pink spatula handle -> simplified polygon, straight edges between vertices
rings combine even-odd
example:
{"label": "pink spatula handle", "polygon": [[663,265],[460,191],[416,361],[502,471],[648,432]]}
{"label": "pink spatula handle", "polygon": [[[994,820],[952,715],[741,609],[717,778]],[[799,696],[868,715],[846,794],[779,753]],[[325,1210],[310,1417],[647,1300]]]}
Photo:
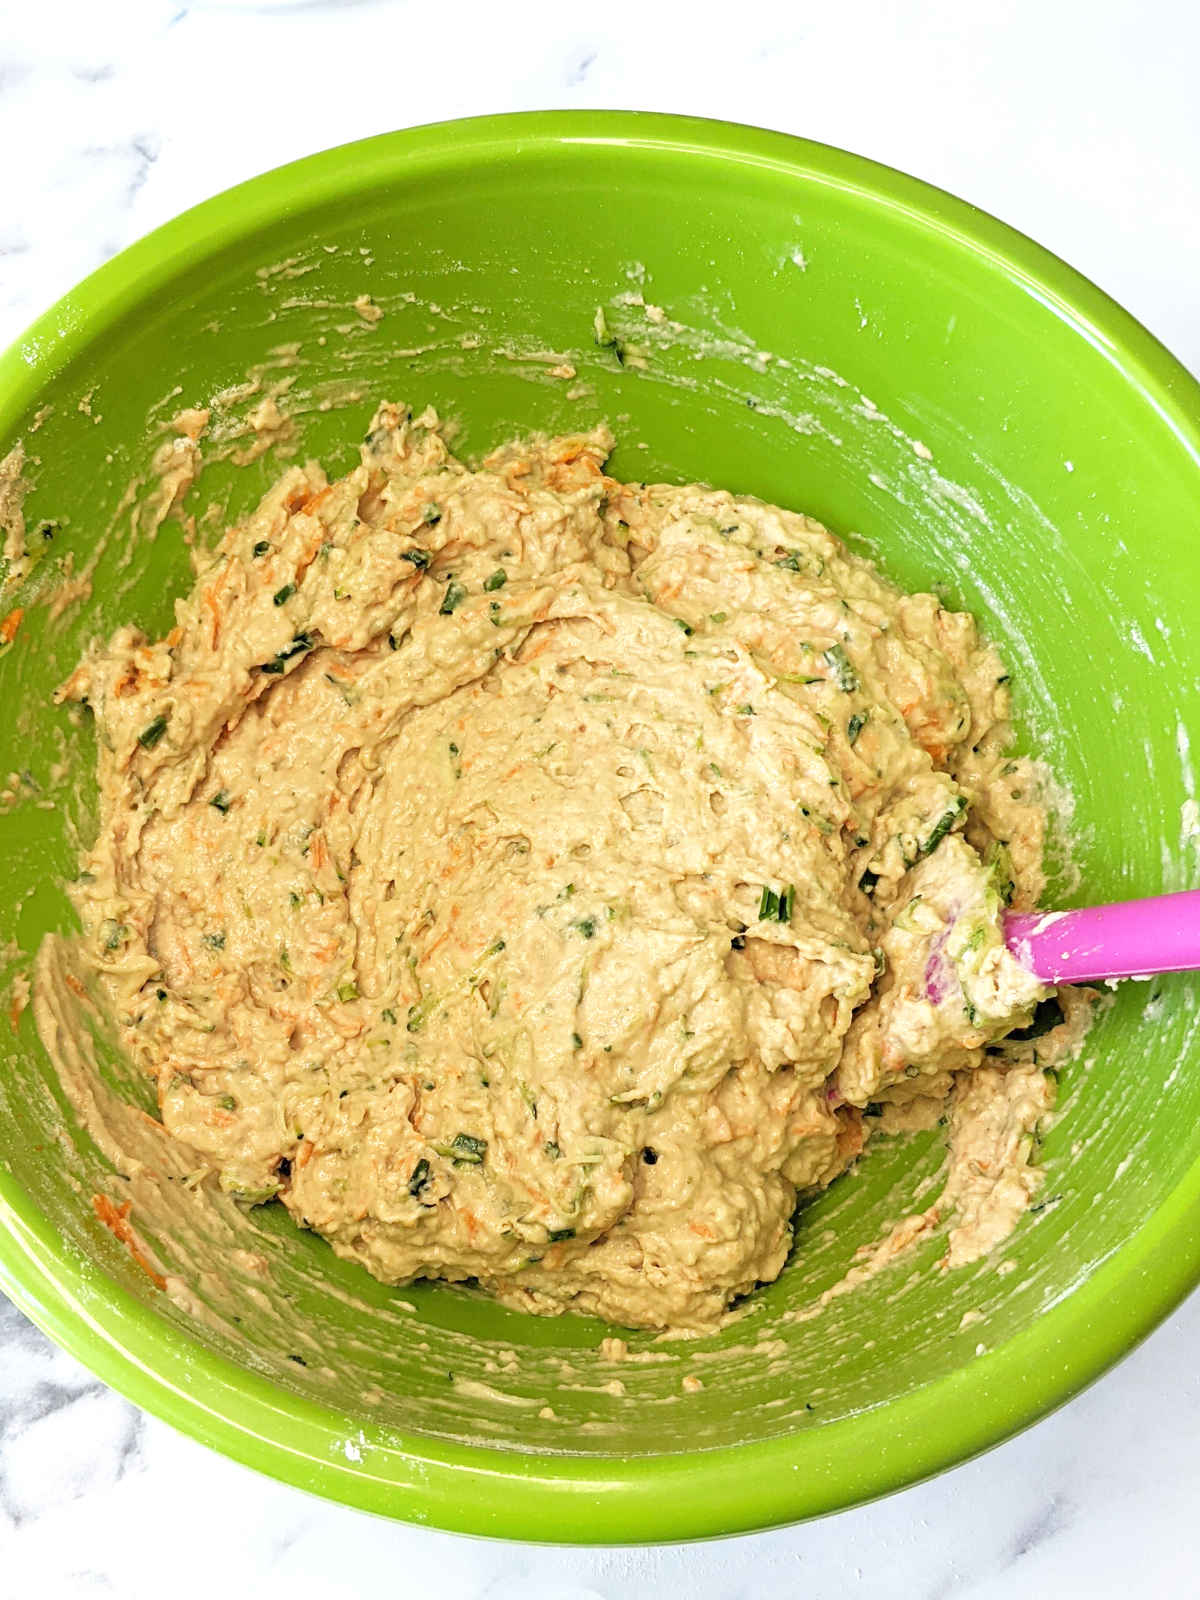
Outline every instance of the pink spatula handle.
{"label": "pink spatula handle", "polygon": [[1097,981],[1200,968],[1200,889],[1167,895],[1058,913],[1009,914],[1004,923],[1007,948],[1021,964],[1046,983]]}

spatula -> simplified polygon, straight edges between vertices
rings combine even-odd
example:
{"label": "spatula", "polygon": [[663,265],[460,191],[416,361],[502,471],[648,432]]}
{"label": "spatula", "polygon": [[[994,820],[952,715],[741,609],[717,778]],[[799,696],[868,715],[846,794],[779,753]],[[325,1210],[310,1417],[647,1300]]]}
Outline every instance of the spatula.
{"label": "spatula", "polygon": [[1052,984],[1138,977],[1200,968],[1200,889],[1171,894],[1054,913],[1012,913],[1005,918],[1005,938],[1008,949],[1019,962],[1045,983]]}

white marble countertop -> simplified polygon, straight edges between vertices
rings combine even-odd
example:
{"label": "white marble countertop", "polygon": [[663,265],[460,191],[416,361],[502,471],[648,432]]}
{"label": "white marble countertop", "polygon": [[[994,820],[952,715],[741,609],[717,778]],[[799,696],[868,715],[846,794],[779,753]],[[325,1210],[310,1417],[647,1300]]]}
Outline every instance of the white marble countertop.
{"label": "white marble countertop", "polygon": [[[554,0],[459,6],[451,16],[407,1],[127,0],[115,6],[42,0],[8,8],[0,35],[0,135],[6,196],[0,219],[0,343],[107,256],[186,206],[253,173],[320,148],[401,125],[472,113],[549,106],[637,106],[764,123],[858,150],[948,187],[1024,229],[1097,280],[1200,372],[1200,209],[1195,204],[1200,138],[1195,82],[1200,13],[1184,0],[1094,0],[1090,6],[1029,0],[977,8],[951,0],[847,0],[821,5],[781,0],[712,11],[615,0],[576,21]],[[512,1548],[384,1523],[256,1477],[136,1412],[0,1302],[0,1597],[121,1595],[125,1600],[276,1591],[299,1600],[396,1592],[505,1600],[616,1600],[668,1589],[701,1600],[747,1596],[954,1597],[1176,1595],[1200,1588],[1200,1378],[1200,1299],[1195,1298],[1116,1371],[1066,1409],[981,1460],[879,1504],[800,1528],[712,1545],[637,1551]]]}

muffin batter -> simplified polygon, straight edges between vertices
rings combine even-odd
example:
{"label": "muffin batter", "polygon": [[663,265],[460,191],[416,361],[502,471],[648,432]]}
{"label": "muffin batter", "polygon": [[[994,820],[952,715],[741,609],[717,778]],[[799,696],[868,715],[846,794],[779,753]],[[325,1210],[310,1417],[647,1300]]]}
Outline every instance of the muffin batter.
{"label": "muffin batter", "polygon": [[1038,1181],[1028,1163],[1031,1124],[1051,1103],[1040,1069],[983,1054],[1048,995],[1003,949],[999,922],[1006,902],[1032,905],[1040,890],[1043,817],[1026,764],[1009,758],[1007,674],[968,616],[898,590],[812,519],[709,488],[624,485],[606,476],[607,432],[510,444],[471,471],[450,456],[434,413],[382,406],[352,472],[330,484],[316,464],[289,469],[250,519],[228,531],[162,641],[126,628],[90,654],[61,692],[92,706],[99,740],[101,825],[78,890],[87,963],[124,1046],[157,1082],[163,1122],[250,1204],[273,1199],[383,1281],[473,1278],[509,1304],[535,1312],[588,1311],[627,1325],[703,1327],[785,1264],[797,1196],[830,1183],[888,1119],[917,1123],[961,1101],[960,1151],[978,1125],[987,1152],[969,1163],[982,1250],[1010,1227]]}

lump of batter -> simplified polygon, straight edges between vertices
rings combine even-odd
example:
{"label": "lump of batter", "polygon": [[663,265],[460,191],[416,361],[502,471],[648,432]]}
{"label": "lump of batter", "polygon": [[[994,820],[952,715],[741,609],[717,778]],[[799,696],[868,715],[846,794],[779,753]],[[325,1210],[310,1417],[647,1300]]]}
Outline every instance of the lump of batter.
{"label": "lump of batter", "polygon": [[248,521],[229,530],[162,641],[126,628],[85,660],[62,692],[92,706],[99,737],[101,826],[78,889],[87,959],[125,1047],[157,1082],[163,1121],[250,1203],[278,1197],[297,1220],[384,1281],[474,1279],[509,1304],[544,1314],[577,1309],[636,1326],[710,1326],[733,1299],[782,1270],[797,1197],[829,1183],[857,1156],[884,1109],[941,1102],[1048,993],[1005,953],[999,925],[1006,902],[1032,904],[1040,889],[1043,818],[1026,765],[1007,758],[1008,677],[967,616],[897,589],[812,519],[709,488],[626,485],[605,476],[606,431],[509,445],[471,472],[449,454],[434,413],[382,406],[352,472],[331,484],[315,464],[288,470]]}

